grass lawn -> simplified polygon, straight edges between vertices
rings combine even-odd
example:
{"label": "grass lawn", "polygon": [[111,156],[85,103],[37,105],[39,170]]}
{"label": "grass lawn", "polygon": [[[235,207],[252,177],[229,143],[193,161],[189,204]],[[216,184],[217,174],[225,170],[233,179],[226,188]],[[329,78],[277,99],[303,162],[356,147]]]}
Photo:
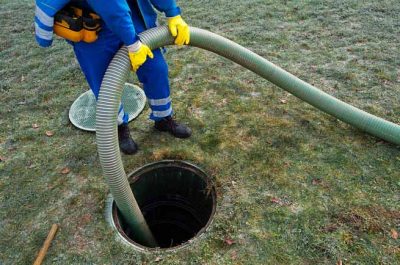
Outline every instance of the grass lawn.
{"label": "grass lawn", "polygon": [[[116,240],[104,217],[105,201],[109,191],[99,163],[94,134],[78,130],[68,121],[68,110],[75,99],[88,88],[70,46],[58,38],[50,49],[41,49],[35,44],[33,30],[34,1],[18,0],[1,0],[0,65],[0,264],[32,264],[52,224],[59,223],[60,229],[46,257],[45,264],[337,264],[400,264],[400,242],[395,233],[400,230],[400,148],[365,134],[325,114],[239,66],[208,52],[193,48],[169,48],[166,57],[169,63],[173,103],[177,118],[190,126],[195,134],[188,140],[180,140],[155,132],[148,118],[148,107],[130,126],[141,149],[136,156],[123,156],[125,170],[129,172],[147,163],[163,159],[181,159],[190,161],[200,166],[211,175],[218,193],[218,206],[216,216],[209,232],[189,247],[173,253],[142,254],[124,246]],[[298,1],[238,0],[190,1],[177,0],[188,23],[222,35],[250,49],[306,81],[344,101],[400,125],[400,6],[398,0],[368,1],[347,0],[329,1],[304,0]],[[61,173],[66,166],[71,170],[68,174]],[[132,75],[131,82],[138,82]]]}

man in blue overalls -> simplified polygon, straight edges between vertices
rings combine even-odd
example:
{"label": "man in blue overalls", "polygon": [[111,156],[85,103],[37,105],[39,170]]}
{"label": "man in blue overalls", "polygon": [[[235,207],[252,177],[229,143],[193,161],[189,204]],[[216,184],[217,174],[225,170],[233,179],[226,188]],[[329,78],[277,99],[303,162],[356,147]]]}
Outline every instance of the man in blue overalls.
{"label": "man in blue overalls", "polygon": [[[190,137],[191,131],[188,127],[177,123],[172,117],[173,112],[171,104],[170,91],[168,76],[168,67],[160,49],[151,51],[148,46],[140,42],[137,34],[149,28],[156,27],[157,16],[153,8],[165,13],[168,18],[168,24],[171,34],[175,37],[175,43],[179,45],[188,44],[190,36],[188,26],[181,17],[179,8],[174,0],[88,0],[84,1],[76,0],[37,0],[35,21],[36,39],[41,46],[49,46],[51,42],[50,36],[52,32],[51,24],[55,13],[69,3],[96,13],[102,18],[102,28],[96,41],[92,43],[78,42],[71,43],[78,61],[91,89],[97,98],[103,77],[107,68],[113,57],[122,45],[127,45],[132,66],[144,88],[151,110],[150,119],[155,120],[155,129],[170,132],[174,137],[185,138]],[[128,116],[121,107],[118,116],[118,130],[120,149],[124,154],[134,154],[137,150],[137,146],[130,135],[128,124]]]}

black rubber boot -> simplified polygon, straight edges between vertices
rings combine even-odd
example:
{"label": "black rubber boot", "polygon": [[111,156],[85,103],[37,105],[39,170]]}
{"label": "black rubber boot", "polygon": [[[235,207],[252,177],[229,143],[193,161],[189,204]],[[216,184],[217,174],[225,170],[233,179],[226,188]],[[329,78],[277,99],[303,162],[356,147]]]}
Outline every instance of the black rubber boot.
{"label": "black rubber boot", "polygon": [[118,133],[119,145],[120,149],[124,154],[131,155],[135,154],[138,151],[138,147],[131,137],[129,129],[128,124],[122,124],[118,126]]}
{"label": "black rubber boot", "polygon": [[157,130],[171,133],[174,137],[181,138],[187,138],[191,136],[191,129],[188,127],[182,124],[177,123],[171,116],[168,116],[159,121],[155,121],[155,127]]}

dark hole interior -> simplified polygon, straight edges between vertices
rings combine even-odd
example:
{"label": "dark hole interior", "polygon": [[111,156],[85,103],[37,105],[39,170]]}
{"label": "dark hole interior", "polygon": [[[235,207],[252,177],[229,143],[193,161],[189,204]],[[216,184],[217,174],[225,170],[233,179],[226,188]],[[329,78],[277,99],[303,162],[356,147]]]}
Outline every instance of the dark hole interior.
{"label": "dark hole interior", "polygon": [[[215,193],[204,172],[195,167],[181,162],[170,163],[153,164],[140,170],[132,175],[131,187],[146,220],[158,243],[160,248],[168,248],[177,246],[186,242],[197,235],[201,230],[207,226],[215,210]],[[114,203],[114,210],[117,221],[125,236],[136,243],[148,247],[135,237],[135,233],[127,224]]]}

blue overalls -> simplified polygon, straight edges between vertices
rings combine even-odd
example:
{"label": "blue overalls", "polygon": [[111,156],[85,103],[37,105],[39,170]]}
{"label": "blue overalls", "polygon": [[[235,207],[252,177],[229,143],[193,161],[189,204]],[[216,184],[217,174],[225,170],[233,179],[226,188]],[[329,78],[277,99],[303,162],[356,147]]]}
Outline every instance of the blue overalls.
{"label": "blue overalls", "polygon": [[[123,0],[105,1],[96,0],[92,1],[78,1],[91,8],[101,17],[105,20],[99,33],[98,40],[92,43],[79,42],[75,43],[71,43],[78,61],[82,70],[91,89],[97,99],[104,74],[113,57],[123,44],[128,45],[137,40],[137,36],[127,33],[133,32],[137,34],[147,29],[145,28],[155,26],[155,14],[154,10],[150,9],[152,4],[159,10],[164,11],[167,16],[174,16],[180,14],[180,9],[173,0]],[[160,49],[153,50],[154,58],[152,59],[148,58],[144,64],[140,67],[136,73],[140,82],[143,83],[143,87],[151,109],[150,119],[157,121],[165,117],[169,116],[173,113],[171,104],[170,91],[168,76],[168,67],[162,54]],[[128,115],[124,113],[121,105],[118,119],[120,123],[128,123]],[[48,3],[54,2],[47,0],[36,0],[38,6],[46,10]],[[122,16],[114,15],[108,10],[113,9],[113,2],[119,11],[125,9],[125,13],[121,12]],[[129,12],[133,23],[134,29],[130,28],[126,20]],[[138,2],[145,8],[148,15],[144,16],[138,6]],[[38,2],[48,2],[40,6]],[[130,10],[127,10],[126,3],[127,1]],[[108,20],[113,22],[106,24]]]}

